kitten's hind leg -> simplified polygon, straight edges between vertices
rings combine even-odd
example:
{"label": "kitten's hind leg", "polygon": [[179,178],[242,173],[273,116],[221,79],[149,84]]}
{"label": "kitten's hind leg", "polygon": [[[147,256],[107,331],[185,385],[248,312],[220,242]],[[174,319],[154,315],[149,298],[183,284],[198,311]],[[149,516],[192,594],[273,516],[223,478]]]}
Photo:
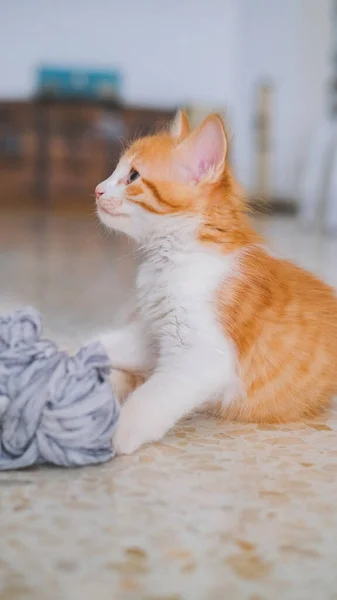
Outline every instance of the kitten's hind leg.
{"label": "kitten's hind leg", "polygon": [[129,395],[138,387],[145,381],[145,377],[137,373],[133,373],[115,369],[113,369],[110,376],[110,380],[114,391],[120,403],[123,404]]}

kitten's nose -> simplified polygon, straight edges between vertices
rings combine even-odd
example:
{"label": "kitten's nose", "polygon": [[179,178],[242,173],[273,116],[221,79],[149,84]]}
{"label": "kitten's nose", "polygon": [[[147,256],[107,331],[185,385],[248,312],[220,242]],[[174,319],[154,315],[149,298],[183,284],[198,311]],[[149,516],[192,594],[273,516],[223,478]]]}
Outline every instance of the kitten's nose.
{"label": "kitten's nose", "polygon": [[95,189],[95,193],[96,199],[98,199],[104,194],[104,190],[102,190],[101,184],[98,184]]}

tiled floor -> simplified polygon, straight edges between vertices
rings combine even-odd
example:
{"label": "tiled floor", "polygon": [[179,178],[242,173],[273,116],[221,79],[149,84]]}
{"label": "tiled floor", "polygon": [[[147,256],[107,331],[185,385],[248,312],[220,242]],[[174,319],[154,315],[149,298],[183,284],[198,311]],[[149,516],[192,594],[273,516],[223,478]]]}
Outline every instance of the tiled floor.
{"label": "tiled floor", "polygon": [[[243,426],[192,417],[181,424],[160,443],[143,449],[133,456],[115,459],[104,466],[75,470],[46,469],[0,474],[0,600],[130,600],[337,600],[337,409],[318,421],[279,427]],[[8,215],[0,218],[0,311],[30,303],[43,311],[47,333],[64,346],[74,348],[97,330],[114,324],[130,293],[133,269],[131,245],[124,240],[108,236],[90,219],[55,216],[42,220],[41,215]],[[337,240],[321,239],[301,231],[294,220],[267,220],[261,224],[272,239],[272,246],[322,275],[330,283],[337,285]]]}

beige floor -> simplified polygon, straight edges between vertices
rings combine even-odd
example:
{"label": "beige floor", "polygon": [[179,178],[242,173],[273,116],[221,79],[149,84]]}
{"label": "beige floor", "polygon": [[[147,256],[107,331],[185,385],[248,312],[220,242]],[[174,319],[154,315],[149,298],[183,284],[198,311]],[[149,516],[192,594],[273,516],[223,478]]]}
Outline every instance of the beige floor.
{"label": "beige floor", "polygon": [[[160,600],[337,600],[337,410],[318,421],[274,428],[226,424],[194,417],[181,424],[160,443],[143,449],[132,457],[118,458],[103,466],[77,470],[41,469],[0,475],[0,600],[117,600],[121,599]],[[122,239],[107,236],[90,220],[60,216],[44,219],[39,215],[8,215],[0,218],[0,311],[32,303],[44,313],[47,334],[66,347],[74,348],[97,330],[114,324],[128,297],[133,270],[131,245]],[[337,240],[323,240],[302,232],[295,221],[285,219],[263,223],[277,250],[319,273],[332,284],[337,285]]]}

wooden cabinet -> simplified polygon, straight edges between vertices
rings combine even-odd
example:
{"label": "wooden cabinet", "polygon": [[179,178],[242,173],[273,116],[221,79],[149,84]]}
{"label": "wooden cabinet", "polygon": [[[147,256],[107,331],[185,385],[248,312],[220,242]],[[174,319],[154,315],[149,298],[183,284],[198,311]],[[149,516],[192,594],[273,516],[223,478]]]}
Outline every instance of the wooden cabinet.
{"label": "wooden cabinet", "polygon": [[0,179],[1,183],[0,206],[19,206],[28,202],[40,205],[66,206],[89,202],[96,184],[111,173],[119,157],[123,144],[136,137],[154,131],[157,125],[161,126],[173,117],[174,111],[156,110],[132,107],[119,108],[83,102],[14,102],[0,103]]}
{"label": "wooden cabinet", "polygon": [[34,132],[33,114],[29,103],[11,102],[4,102],[0,104],[0,204],[9,203],[15,198],[26,196],[31,185],[35,166],[36,148],[36,136]]}

